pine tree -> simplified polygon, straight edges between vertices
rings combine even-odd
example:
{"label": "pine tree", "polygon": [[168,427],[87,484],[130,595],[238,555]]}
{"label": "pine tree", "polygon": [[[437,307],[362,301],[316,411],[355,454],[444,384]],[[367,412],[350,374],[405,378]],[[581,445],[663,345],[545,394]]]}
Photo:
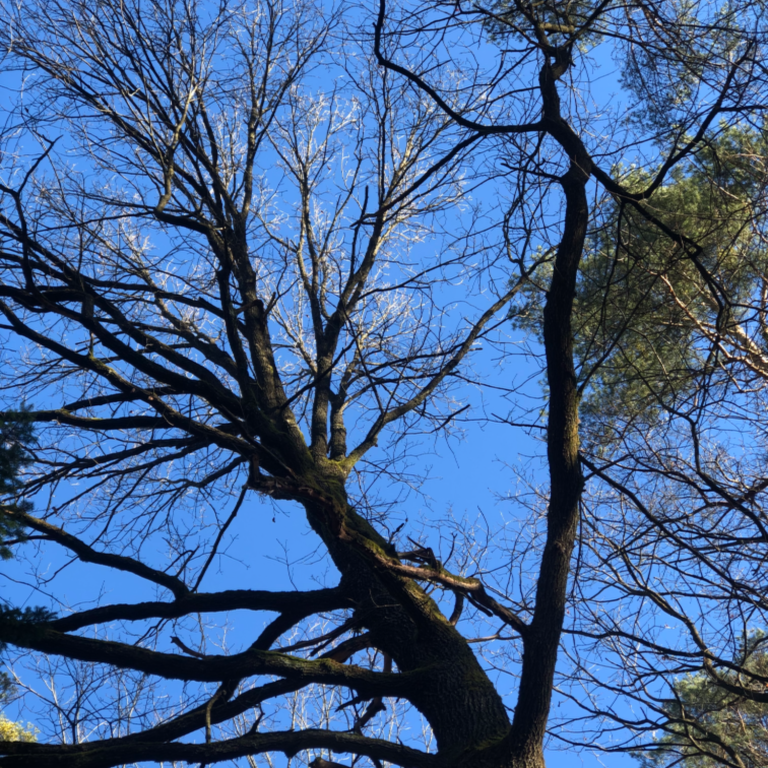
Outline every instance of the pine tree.
{"label": "pine tree", "polygon": [[[31,460],[26,446],[33,442],[32,424],[22,411],[12,415],[0,416],[0,499],[13,498],[20,490],[19,471]],[[12,556],[10,548],[6,542],[9,538],[20,539],[20,528],[17,522],[9,518],[4,513],[10,509],[27,511],[32,507],[29,502],[15,499],[9,503],[0,503],[0,557],[7,560]],[[0,713],[0,741],[16,741],[31,742],[36,741],[35,730],[29,725],[25,728],[22,724],[10,720]],[[4,703],[13,690],[13,684],[6,673],[0,672],[0,703]]]}
{"label": "pine tree", "polygon": [[21,500],[16,496],[20,489],[19,474],[22,468],[30,462],[31,458],[27,448],[33,441],[33,431],[32,424],[25,411],[0,415],[0,558],[8,560],[11,556],[8,540],[18,541],[21,537],[21,531],[18,523],[8,517],[7,511],[18,511],[27,512],[32,508],[30,502]]}
{"label": "pine tree", "polygon": [[[659,738],[655,747],[637,756],[645,768],[676,765],[682,768],[716,768],[723,765],[747,768],[761,768],[768,764],[768,705],[734,693],[720,686],[703,672],[679,678],[673,685],[675,697],[664,705],[669,717],[664,735]],[[768,650],[765,632],[756,632],[744,644],[743,654],[734,661],[740,667],[762,677],[768,676]],[[730,671],[723,676],[733,685],[755,687],[746,683],[743,676]]]}

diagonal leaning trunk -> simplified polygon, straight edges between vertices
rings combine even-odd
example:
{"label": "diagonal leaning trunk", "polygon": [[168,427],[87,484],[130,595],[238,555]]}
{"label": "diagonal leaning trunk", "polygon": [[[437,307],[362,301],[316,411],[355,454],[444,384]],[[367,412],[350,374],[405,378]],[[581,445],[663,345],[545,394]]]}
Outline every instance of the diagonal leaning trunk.
{"label": "diagonal leaning trunk", "polygon": [[464,639],[415,582],[390,571],[386,565],[400,562],[383,539],[345,503],[330,514],[325,505],[305,504],[310,522],[323,539],[343,577],[361,623],[371,634],[372,645],[388,653],[402,671],[428,670],[429,674],[407,696],[432,726],[442,765],[471,768],[544,768],[543,744],[549,712],[559,643],[563,626],[570,561],[575,541],[583,481],[579,460],[578,406],[579,398],[573,355],[572,318],[577,273],[585,241],[589,212],[586,193],[588,158],[580,157],[583,147],[575,141],[559,115],[559,101],[550,67],[545,65],[540,79],[545,106],[544,117],[552,132],[571,148],[571,167],[561,180],[565,201],[564,232],[555,257],[553,274],[544,312],[544,340],[549,390],[547,453],[551,486],[545,546],[541,558],[533,619],[522,634],[524,648],[518,700],[511,723],[501,697]]}

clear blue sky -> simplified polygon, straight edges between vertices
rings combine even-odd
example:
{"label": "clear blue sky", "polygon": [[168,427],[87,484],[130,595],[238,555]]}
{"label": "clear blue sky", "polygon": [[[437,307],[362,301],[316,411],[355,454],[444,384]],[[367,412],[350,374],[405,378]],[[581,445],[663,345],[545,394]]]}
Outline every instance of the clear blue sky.
{"label": "clear blue sky", "polygon": [[[504,497],[513,494],[518,482],[512,467],[525,471],[533,482],[545,483],[546,479],[541,473],[541,444],[525,435],[523,430],[500,424],[468,422],[465,439],[425,443],[425,453],[415,462],[414,473],[425,478],[418,482],[419,492],[411,492],[402,505],[402,515],[414,524],[442,519],[451,511],[456,518],[475,518],[481,511],[493,526],[526,514],[525,510]],[[315,543],[299,513],[274,513],[271,504],[258,502],[254,495],[245,511],[232,528],[230,544],[220,572],[214,567],[206,581],[207,590],[230,588],[260,588],[287,589],[306,582],[309,571],[301,565],[302,558],[311,556]],[[56,579],[56,597],[64,596],[72,607],[101,593],[104,603],[150,597],[138,591],[138,581],[123,575],[120,581],[111,580],[106,572],[96,566],[75,565],[65,569]],[[604,765],[619,768],[637,765],[630,757],[615,755],[600,757],[586,751],[577,753],[552,750],[547,754],[548,768],[597,768]],[[4,587],[4,598],[15,604],[41,604],[41,596],[29,589],[21,561],[0,565],[0,571],[11,578]],[[487,415],[505,416],[512,410],[509,402],[487,392],[483,403],[475,396],[476,410],[467,415],[480,419],[483,406]],[[534,376],[538,363],[521,357],[516,360],[516,376],[521,384],[534,375],[522,394],[534,397],[538,391]],[[480,377],[492,380],[500,374],[491,356],[480,357]],[[52,575],[63,561],[54,558],[40,564]],[[291,573],[282,561],[286,553],[297,564]],[[600,87],[615,89],[615,81],[609,77]],[[524,409],[536,405],[534,400],[522,401]],[[518,411],[516,416],[524,420],[533,418]]]}

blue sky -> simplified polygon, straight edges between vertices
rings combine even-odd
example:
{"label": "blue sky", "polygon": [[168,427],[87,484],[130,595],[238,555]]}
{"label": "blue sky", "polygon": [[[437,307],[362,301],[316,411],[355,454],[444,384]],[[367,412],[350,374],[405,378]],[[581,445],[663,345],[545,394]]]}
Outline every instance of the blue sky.
{"label": "blue sky", "polygon": [[[538,360],[526,357],[522,351],[501,370],[492,350],[476,355],[479,378],[509,386],[511,375],[519,385],[518,406],[491,391],[485,393],[469,392],[476,410],[468,412],[464,438],[425,440],[413,459],[414,489],[408,492],[393,519],[408,518],[412,533],[451,514],[462,521],[484,516],[493,530],[525,521],[528,511],[514,500],[516,491],[526,491],[515,471],[525,475],[533,486],[547,482],[541,463],[542,444],[526,434],[525,430],[494,422],[496,415],[522,421],[538,418]],[[308,583],[310,571],[304,564],[315,550],[314,539],[296,510],[275,512],[270,504],[260,503],[254,495],[231,530],[229,546],[219,568],[215,565],[205,582],[207,590],[241,587],[284,589]],[[121,576],[117,581],[95,566],[72,565],[58,571],[64,561],[46,554],[34,564],[55,580],[57,598],[75,607],[98,596],[105,602],[145,598],[131,577]],[[10,577],[3,592],[7,600],[22,605],[42,604],[46,594],[29,589],[22,560],[0,565],[0,571]],[[634,761],[624,756],[597,757],[587,751],[572,753],[552,749],[548,754],[549,768],[566,768],[635,765]],[[617,85],[606,58],[606,78],[596,83],[596,92],[612,93]],[[437,547],[439,529],[426,527],[423,541]],[[239,617],[233,617],[233,636],[237,643],[237,632],[251,629],[237,624]],[[60,491],[65,496],[74,490],[65,488]],[[35,406],[44,407],[49,404],[36,401]],[[567,702],[557,709],[564,712]],[[486,416],[491,423],[481,423]],[[295,564],[289,569],[286,560]]]}

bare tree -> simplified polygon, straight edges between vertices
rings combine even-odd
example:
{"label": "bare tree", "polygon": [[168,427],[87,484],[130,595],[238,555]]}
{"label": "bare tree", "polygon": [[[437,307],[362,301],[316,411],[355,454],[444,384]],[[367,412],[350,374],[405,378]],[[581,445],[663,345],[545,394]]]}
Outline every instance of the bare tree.
{"label": "bare tree", "polygon": [[[584,487],[578,411],[586,382],[577,369],[574,318],[581,266],[596,208],[590,201],[595,184],[674,242],[698,269],[705,246],[655,215],[651,202],[675,167],[705,144],[718,121],[734,122],[762,107],[761,32],[744,32],[754,16],[749,5],[722,16],[707,8],[527,5],[378,7],[372,35],[355,33],[365,12],[268,3],[219,7],[165,2],[27,4],[3,12],[2,51],[22,86],[5,128],[0,306],[15,355],[5,370],[6,390],[56,405],[33,410],[41,445],[26,491],[49,495],[42,514],[13,513],[33,542],[60,545],[78,561],[142,579],[158,593],[140,602],[103,604],[51,618],[6,611],[0,624],[0,641],[56,658],[49,675],[73,680],[71,697],[50,700],[51,712],[70,728],[62,743],[4,744],[0,766],[107,766],[140,762],[210,763],[282,752],[333,767],[333,752],[380,764],[540,767],[566,611]],[[432,548],[415,541],[406,550],[354,486],[372,456],[377,468],[405,435],[447,427],[460,406],[455,397],[473,347],[505,321],[514,296],[547,285],[540,328],[547,381],[547,508],[532,578],[494,598],[487,582],[448,570]],[[202,590],[229,528],[254,496],[298,504],[339,576],[337,585],[304,591]],[[652,120],[633,145],[659,138],[654,170],[638,190],[615,172],[576,101],[560,95],[585,51],[606,36],[626,44],[633,87]],[[521,669],[513,716],[467,640],[463,605],[505,627]],[[196,616],[236,610],[278,613],[244,651],[209,653],[205,629],[192,630]],[[499,174],[512,182],[498,227],[460,230],[471,185]],[[394,721],[380,719],[385,699],[406,701],[423,716],[436,742],[436,752],[399,740]],[[500,57],[486,71],[474,65],[470,47],[489,39]],[[340,691],[349,691],[341,712],[354,713],[344,731],[329,717]],[[497,153],[502,169],[482,165],[481,145]],[[284,708],[262,715],[277,700]]]}
{"label": "bare tree", "polygon": [[[57,404],[32,411],[38,432],[37,474],[26,491],[50,493],[44,514],[13,513],[32,541],[57,543],[78,560],[141,578],[159,591],[155,599],[83,609],[44,623],[9,610],[3,622],[5,642],[55,657],[48,679],[71,678],[71,688],[46,696],[63,744],[6,745],[4,763],[97,765],[144,761],[208,762],[277,751],[333,750],[403,764],[431,763],[438,759],[411,747],[363,734],[386,695],[414,701],[449,750],[486,739],[508,720],[503,703],[463,638],[413,578],[442,582],[521,628],[522,621],[483,592],[480,582],[443,573],[433,556],[417,551],[403,556],[353,505],[346,486],[386,430],[394,441],[411,429],[440,428],[451,420],[454,375],[475,344],[502,321],[513,292],[504,268],[492,279],[498,249],[491,252],[479,233],[446,232],[443,221],[463,203],[470,163],[458,164],[480,137],[456,128],[440,110],[349,47],[339,51],[339,18],[307,6],[208,7],[161,2],[120,5],[64,4],[7,11],[3,44],[7,59],[23,81],[18,107],[7,126],[2,234],[4,330],[14,336],[19,354],[6,370],[6,391]],[[299,503],[342,577],[337,586],[304,592],[201,591],[228,528],[254,495]],[[204,643],[170,634],[188,617],[237,609],[278,613],[250,646],[240,653],[208,654]],[[344,706],[357,713],[351,732],[324,727],[322,696],[311,698],[319,712],[261,732],[258,705],[316,686],[349,688],[355,697]],[[273,652],[282,635],[318,614],[330,617],[333,629]],[[457,314],[455,284],[476,282],[483,270],[482,292]],[[139,684],[147,677],[167,679],[178,704],[161,703],[157,685]],[[346,663],[368,649],[375,649],[368,667]],[[74,480],[81,485],[64,499],[56,491]],[[278,678],[253,688],[253,675]],[[122,625],[116,639],[105,627]],[[178,740],[195,732],[195,744]]]}
{"label": "bare tree", "polygon": [[[556,725],[565,744],[627,751],[664,746],[649,735],[692,733],[692,714],[670,704],[677,691],[676,675],[702,672],[716,689],[750,702],[763,702],[766,679],[738,653],[751,632],[766,625],[761,572],[765,557],[762,461],[765,428],[755,414],[763,411],[765,154],[763,140],[765,71],[755,54],[766,39],[757,6],[728,7],[634,4],[430,4],[426,14],[380,3],[375,46],[380,62],[432,98],[458,125],[506,138],[506,162],[519,194],[515,216],[506,222],[521,254],[537,248],[548,256],[531,275],[526,300],[514,310],[515,321],[542,342],[547,377],[549,417],[546,434],[550,479],[546,540],[535,551],[541,559],[530,623],[551,639],[566,631],[571,658],[559,687],[583,709],[583,716]],[[548,718],[556,649],[524,637],[520,696],[511,731],[535,743]],[[590,111],[590,53],[609,40],[629,97],[622,120]],[[684,754],[743,767],[738,751],[711,730]],[[559,568],[549,546],[571,554],[580,518],[579,557],[572,590],[549,579]],[[487,70],[471,67],[471,46],[481,44],[484,33],[499,46]],[[432,79],[446,62],[469,75],[450,93]],[[559,185],[565,210],[554,228],[541,198]],[[513,548],[513,574],[531,566],[529,536]],[[587,482],[584,496],[577,473],[568,473],[569,443],[579,454]],[[573,621],[551,610],[553,594],[561,594]],[[463,34],[471,41],[465,49],[454,42]]]}
{"label": "bare tree", "polygon": [[[588,686],[622,691],[622,703],[608,704],[609,697],[596,695],[585,704],[635,731],[635,739],[614,741],[612,748],[658,750],[659,760],[684,758],[691,765],[754,765],[755,744],[713,723],[706,706],[696,710],[696,686],[725,708],[742,701],[742,731],[766,702],[764,667],[754,661],[762,654],[756,638],[766,625],[765,580],[765,432],[761,417],[766,394],[764,302],[765,266],[764,227],[766,178],[762,137],[745,124],[737,131],[723,131],[656,200],[657,214],[667,222],[685,223],[704,245],[702,271],[682,256],[676,244],[658,242],[642,222],[623,215],[621,247],[594,251],[594,261],[585,271],[593,288],[599,285],[604,321],[584,313],[593,356],[611,347],[593,393],[586,401],[585,426],[590,438],[583,459],[595,477],[584,517],[584,551],[579,604],[582,608],[573,647]],[[602,673],[588,672],[583,663],[598,654],[604,659]],[[640,718],[630,710],[629,700],[642,707]],[[596,308],[585,290],[584,306]]]}

